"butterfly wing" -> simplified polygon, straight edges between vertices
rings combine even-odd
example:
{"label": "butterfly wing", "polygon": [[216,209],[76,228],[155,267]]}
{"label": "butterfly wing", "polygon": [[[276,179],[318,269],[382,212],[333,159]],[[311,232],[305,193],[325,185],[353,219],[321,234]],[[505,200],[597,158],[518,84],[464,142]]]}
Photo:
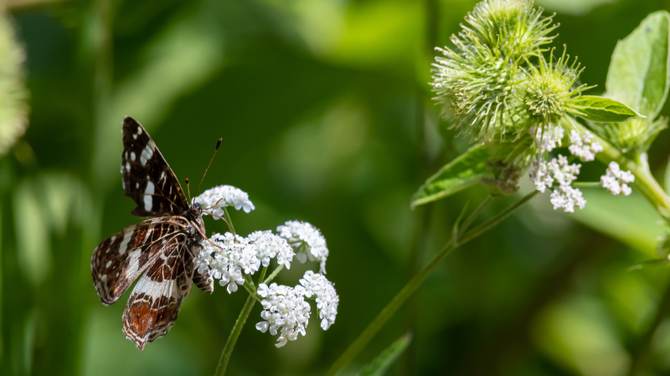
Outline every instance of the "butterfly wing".
{"label": "butterfly wing", "polygon": [[128,227],[121,232],[108,238],[97,246],[92,254],[91,265],[94,284],[103,304],[110,305],[117,301],[134,280],[158,258],[164,245],[167,244],[181,232],[183,225],[179,217],[169,219],[161,217],[147,220],[135,225]]}
{"label": "butterfly wing", "polygon": [[186,244],[186,234],[181,234],[170,239],[159,256],[147,270],[133,290],[123,313],[123,329],[128,339],[132,340],[139,349],[143,349],[145,344],[165,335],[176,321],[182,300],[187,296],[190,291],[194,270],[192,258]]}
{"label": "butterfly wing", "polygon": [[130,117],[126,117],[123,122],[123,139],[124,151],[122,155],[122,164],[121,171],[123,175],[123,185],[126,195],[132,198],[138,206],[131,213],[136,216],[151,217],[181,214],[189,208],[185,195],[177,178],[156,145],[142,125]]}

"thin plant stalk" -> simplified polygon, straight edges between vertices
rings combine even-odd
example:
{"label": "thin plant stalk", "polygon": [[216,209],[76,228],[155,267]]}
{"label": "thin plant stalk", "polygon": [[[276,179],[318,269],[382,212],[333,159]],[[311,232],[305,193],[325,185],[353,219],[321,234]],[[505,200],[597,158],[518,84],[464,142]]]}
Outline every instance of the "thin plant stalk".
{"label": "thin plant stalk", "polygon": [[[259,299],[256,294],[256,287],[253,291],[247,290],[249,295],[239,315],[222,351],[215,373],[215,375],[220,376],[224,375],[228,365],[228,363],[240,334],[243,328],[254,305]],[[261,272],[258,282],[263,281],[267,271],[267,267],[264,267]]]}
{"label": "thin plant stalk", "polygon": [[539,191],[535,191],[525,196],[514,205],[495,217],[467,232],[455,242],[452,238],[433,259],[433,260],[412,278],[366,328],[331,367],[326,374],[328,376],[333,376],[355,357],[403,304],[417,289],[426,279],[440,262],[454,250],[458,247],[479,236],[492,228],[498,224],[535,196]]}
{"label": "thin plant stalk", "polygon": [[218,363],[215,373],[216,376],[224,376],[235,345],[253,307],[256,302],[255,296],[250,293],[243,307],[227,340]]}

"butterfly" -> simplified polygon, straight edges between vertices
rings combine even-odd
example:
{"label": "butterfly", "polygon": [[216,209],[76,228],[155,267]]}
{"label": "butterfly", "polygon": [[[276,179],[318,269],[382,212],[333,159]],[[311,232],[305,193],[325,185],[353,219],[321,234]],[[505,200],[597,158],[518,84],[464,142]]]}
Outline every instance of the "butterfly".
{"label": "butterfly", "polygon": [[142,125],[129,116],[123,122],[122,184],[126,195],[132,198],[138,206],[131,213],[137,217],[152,217],[107,238],[94,249],[91,261],[93,282],[103,304],[108,305],[115,303],[137,278],[142,275],[132,291],[123,314],[123,332],[141,351],[147,343],[165,335],[176,321],[182,300],[189,294],[192,282],[203,291],[212,294],[214,287],[212,276],[195,272],[193,261],[206,240],[204,223],[202,217],[203,208],[197,203],[189,205],[177,178],[156,145]]}

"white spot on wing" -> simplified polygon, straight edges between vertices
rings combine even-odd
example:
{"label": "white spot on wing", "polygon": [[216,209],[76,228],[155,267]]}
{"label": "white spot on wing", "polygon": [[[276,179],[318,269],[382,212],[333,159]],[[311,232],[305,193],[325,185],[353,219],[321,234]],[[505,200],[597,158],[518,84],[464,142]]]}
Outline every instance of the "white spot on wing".
{"label": "white spot on wing", "polygon": [[133,291],[133,293],[144,293],[149,295],[155,298],[162,296],[168,297],[173,295],[173,290],[177,290],[172,288],[175,283],[175,280],[164,280],[160,282],[153,281],[145,276],[136,287]]}
{"label": "white spot on wing", "polygon": [[126,167],[126,171],[129,172],[130,172],[130,165],[127,161],[125,167]]}
{"label": "white spot on wing", "polygon": [[153,155],[153,151],[150,145],[148,143],[143,150],[140,156],[140,161],[143,166],[145,165],[152,156]]}
{"label": "white spot on wing", "polygon": [[130,155],[131,160],[134,161],[135,161],[136,157],[136,154],[133,152],[131,152]]}
{"label": "white spot on wing", "polygon": [[106,264],[106,268],[109,268],[112,263],[111,259],[110,262],[109,260]]}
{"label": "white spot on wing", "polygon": [[102,282],[106,282],[107,278],[107,275],[103,275],[101,276],[100,277],[100,281]]}
{"label": "white spot on wing", "polygon": [[152,196],[154,192],[154,186],[153,182],[149,181],[148,180],[144,195],[144,203],[145,209],[146,211],[150,211],[152,207]]}
{"label": "white spot on wing", "polygon": [[119,251],[119,252],[122,256],[127,250],[128,244],[130,241],[132,237],[133,232],[131,231],[130,231],[125,234],[120,246]]}
{"label": "white spot on wing", "polygon": [[128,266],[125,272],[126,277],[127,276],[132,276],[136,274],[139,269],[140,265],[139,264],[139,258],[141,253],[141,249],[137,248],[130,253],[129,256]]}

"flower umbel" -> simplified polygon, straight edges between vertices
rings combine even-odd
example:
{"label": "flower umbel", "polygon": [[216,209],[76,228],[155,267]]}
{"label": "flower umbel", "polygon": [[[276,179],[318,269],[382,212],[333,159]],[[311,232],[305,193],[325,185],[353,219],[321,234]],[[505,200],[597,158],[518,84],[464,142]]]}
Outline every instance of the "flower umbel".
{"label": "flower umbel", "polygon": [[288,221],[284,225],[277,226],[277,232],[281,237],[285,238],[288,242],[296,251],[296,257],[301,263],[305,263],[307,260],[320,262],[320,272],[325,275],[326,271],[325,268],[327,258],[329,254],[325,239],[319,230],[315,227],[307,222],[295,221]]}
{"label": "flower umbel", "polygon": [[629,171],[622,171],[617,162],[610,162],[605,175],[600,178],[601,185],[614,195],[622,194],[627,196],[631,194],[632,191],[628,184],[634,182],[635,176]]}
{"label": "flower umbel", "polygon": [[247,213],[248,213],[256,208],[249,199],[249,197],[247,193],[235,187],[227,185],[222,185],[209,189],[193,199],[194,203],[200,204],[203,208],[203,215],[210,215],[215,219],[221,219],[224,215],[223,208],[232,206],[237,210],[243,209],[242,210]]}
{"label": "flower umbel", "polygon": [[547,188],[552,190],[551,201],[554,209],[563,208],[565,212],[574,212],[575,205],[581,209],[585,207],[586,201],[583,197],[580,190],[571,186],[572,182],[576,180],[580,170],[581,165],[577,164],[569,164],[566,157],[559,155],[558,160],[555,158],[548,162],[538,158],[533,163],[531,168],[530,177],[539,192],[544,192]]}
{"label": "flower umbel", "polygon": [[319,316],[321,320],[321,326],[323,330],[327,330],[335,321],[339,302],[339,298],[334,287],[334,283],[327,280],[326,277],[321,274],[308,270],[300,281],[300,283],[305,289],[306,293],[306,297],[316,296],[316,301],[319,312]]}
{"label": "flower umbel", "polygon": [[594,161],[596,153],[603,151],[602,145],[596,141],[592,141],[593,136],[594,135],[587,131],[582,135],[576,130],[571,130],[570,135],[570,140],[571,144],[569,148],[570,153],[578,157],[583,161]]}
{"label": "flower umbel", "polygon": [[269,287],[264,283],[260,283],[257,294],[264,298],[261,303],[263,307],[261,314],[263,321],[256,324],[256,329],[264,333],[269,330],[271,335],[281,334],[277,340],[276,347],[283,347],[287,342],[296,340],[300,334],[305,335],[311,311],[310,305],[305,300],[306,291],[301,285],[294,288],[273,283]]}

